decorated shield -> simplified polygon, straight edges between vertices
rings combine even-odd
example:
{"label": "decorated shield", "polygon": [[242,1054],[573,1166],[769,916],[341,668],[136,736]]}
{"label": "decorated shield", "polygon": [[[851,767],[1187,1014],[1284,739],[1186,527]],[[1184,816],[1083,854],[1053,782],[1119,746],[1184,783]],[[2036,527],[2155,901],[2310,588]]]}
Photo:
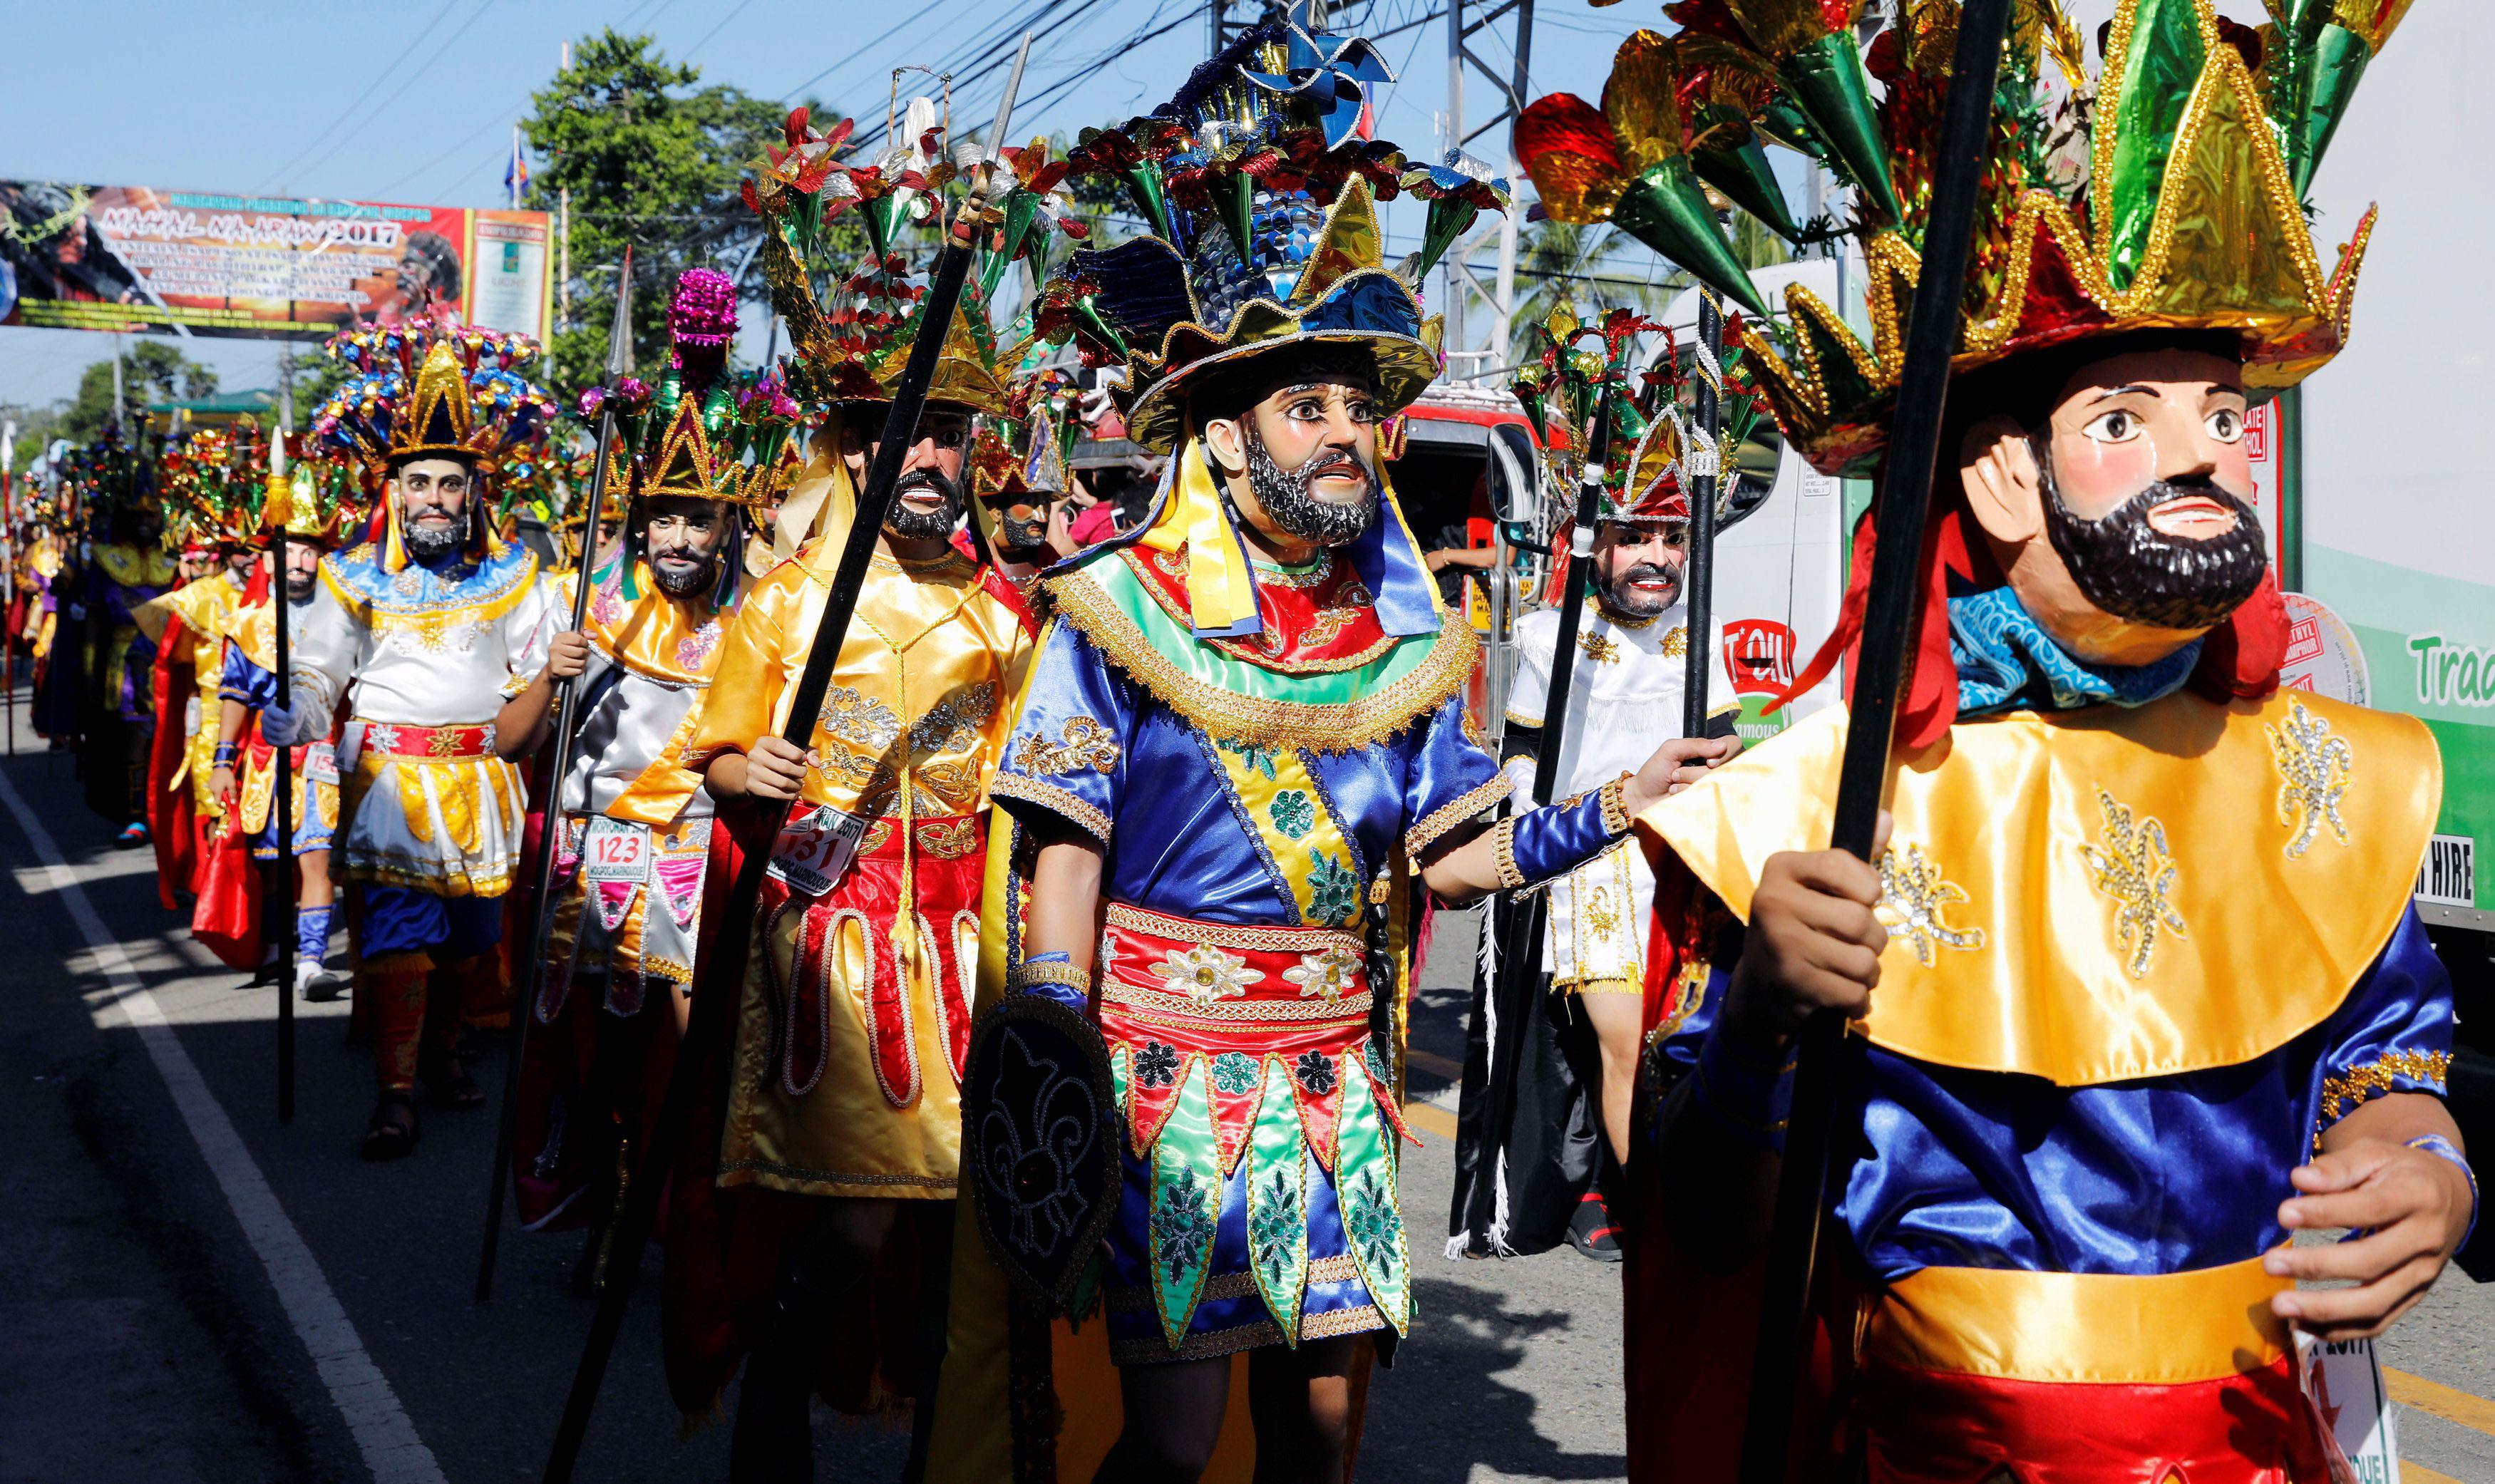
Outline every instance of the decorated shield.
{"label": "decorated shield", "polygon": [[1015,992],[982,1014],[973,1037],[963,1092],[966,1181],[976,1200],[980,1228],[991,1252],[1009,1278],[1061,1310],[1074,1309],[1090,1264],[1117,1206],[1119,1124],[1106,1046],[1097,1029],[1077,1011],[1043,996]]}

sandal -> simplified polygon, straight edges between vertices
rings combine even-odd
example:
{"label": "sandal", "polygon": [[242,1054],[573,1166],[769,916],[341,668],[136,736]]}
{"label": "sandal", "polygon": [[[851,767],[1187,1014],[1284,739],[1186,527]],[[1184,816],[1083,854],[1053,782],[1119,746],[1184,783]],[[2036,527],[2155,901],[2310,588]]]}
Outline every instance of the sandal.
{"label": "sandal", "polygon": [[420,1124],[415,1100],[403,1091],[384,1094],[371,1118],[360,1150],[363,1159],[376,1161],[400,1159],[412,1152],[417,1141]]}
{"label": "sandal", "polygon": [[465,1062],[451,1055],[429,1071],[420,1074],[435,1104],[440,1107],[453,1109],[473,1108],[486,1101],[485,1090],[467,1070]]}

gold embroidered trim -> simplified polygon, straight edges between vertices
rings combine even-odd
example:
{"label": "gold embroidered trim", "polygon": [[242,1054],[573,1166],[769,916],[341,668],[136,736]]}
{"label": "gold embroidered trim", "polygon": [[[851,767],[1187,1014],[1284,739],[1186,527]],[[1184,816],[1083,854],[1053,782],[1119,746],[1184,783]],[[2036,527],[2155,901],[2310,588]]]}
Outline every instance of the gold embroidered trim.
{"label": "gold embroidered trim", "polygon": [[1007,972],[1006,987],[1013,990],[1027,989],[1039,984],[1063,985],[1073,989],[1089,998],[1093,982],[1091,972],[1068,963],[1050,961],[1020,963]]}
{"label": "gold embroidered trim", "polygon": [[1053,743],[1036,733],[1025,734],[1015,748],[1011,766],[1029,773],[1051,775],[1073,773],[1088,767],[1105,775],[1113,772],[1123,749],[1101,723],[1086,714],[1067,717],[1061,730],[1062,741]]}
{"label": "gold embroidered trim", "polygon": [[1512,781],[1502,772],[1487,782],[1427,815],[1405,834],[1406,856],[1417,859],[1427,848],[1459,824],[1468,821],[1507,797],[1512,788]]}
{"label": "gold embroidered trim", "polygon": [[1522,888],[1527,883],[1514,857],[1514,839],[1518,817],[1511,816],[1498,821],[1493,830],[1494,857],[1497,882],[1501,888],[1512,891]]}
{"label": "gold embroidered trim", "polygon": [[1063,614],[1117,666],[1167,706],[1213,735],[1254,744],[1340,753],[1370,746],[1398,734],[1466,685],[1479,651],[1479,641],[1461,615],[1447,614],[1430,654],[1414,670],[1390,686],[1346,702],[1294,702],[1243,696],[1190,677],[1155,651],[1142,633],[1093,580],[1077,570],[1046,581]]}
{"label": "gold embroidered trim", "polygon": [[[1262,1296],[1250,1271],[1216,1273],[1207,1277],[1198,1295],[1198,1304],[1221,1300]],[[1305,1283],[1309,1285],[1363,1281],[1357,1261],[1349,1252],[1309,1259]],[[1107,1289],[1106,1306],[1111,1313],[1155,1313],[1155,1301],[1152,1288],[1118,1286]]]}
{"label": "gold embroidered trim", "polygon": [[1057,813],[1093,835],[1104,845],[1110,842],[1113,824],[1105,813],[1064,788],[1019,774],[999,772],[990,783],[991,797],[1017,799]]}
{"label": "gold embroidered trim", "polygon": [[2451,1059],[2450,1053],[2424,1051],[2392,1051],[2384,1053],[2376,1062],[2326,1077],[2323,1084],[2313,1146],[2319,1153],[2323,1133],[2344,1116],[2375,1097],[2392,1092],[2399,1080],[2429,1083],[2439,1090],[2445,1086]]}
{"label": "gold embroidered trim", "polygon": [[1600,814],[1606,833],[1616,840],[1624,837],[1630,832],[1633,822],[1624,805],[1624,788],[1630,776],[1625,772],[1601,787],[1598,792]]}
{"label": "gold embroidered trim", "polygon": [[1108,925],[1170,941],[1269,952],[1320,952],[1334,946],[1346,946],[1358,952],[1364,944],[1357,935],[1328,928],[1263,927],[1208,922],[1180,918],[1113,901],[1105,908]]}
{"label": "gold embroidered trim", "polygon": [[1371,990],[1336,1000],[1253,1000],[1234,998],[1204,1002],[1180,994],[1163,994],[1114,979],[1101,985],[1101,1005],[1118,1008],[1126,1018],[1146,1023],[1187,1028],[1202,1028],[1239,1022],[1275,1022],[1298,1024],[1356,1024],[1366,1020],[1374,999]]}

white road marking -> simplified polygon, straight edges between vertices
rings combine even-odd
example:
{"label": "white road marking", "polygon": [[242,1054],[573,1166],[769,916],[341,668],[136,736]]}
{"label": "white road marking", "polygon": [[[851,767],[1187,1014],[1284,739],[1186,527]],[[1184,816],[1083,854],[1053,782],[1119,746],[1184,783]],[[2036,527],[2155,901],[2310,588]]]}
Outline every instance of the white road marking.
{"label": "white road marking", "polygon": [[43,871],[87,943],[121,1009],[134,1026],[258,1257],[262,1260],[283,1307],[353,1436],[377,1484],[447,1484],[444,1474],[362,1343],[308,1246],[294,1227],[158,1004],[102,920],[55,843],[4,774],[0,774],[0,795],[43,863]]}

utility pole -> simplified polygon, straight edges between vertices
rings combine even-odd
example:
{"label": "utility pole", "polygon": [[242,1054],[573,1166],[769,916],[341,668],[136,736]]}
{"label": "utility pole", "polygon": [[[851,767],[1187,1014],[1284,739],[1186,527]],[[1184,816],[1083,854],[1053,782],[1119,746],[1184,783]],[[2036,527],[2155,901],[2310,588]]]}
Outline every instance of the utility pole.
{"label": "utility pole", "polygon": [[294,417],[293,364],[294,354],[291,341],[282,343],[278,368],[279,378],[279,429],[281,445],[285,434],[291,432]]}
{"label": "utility pole", "polygon": [[113,385],[114,428],[127,436],[128,422],[125,386],[123,335],[116,333],[114,337]]}
{"label": "utility pole", "polygon": [[[1513,125],[1528,100],[1534,0],[1446,0],[1448,88],[1443,143],[1446,148],[1464,148],[1496,130],[1494,151],[1511,181],[1524,175],[1509,147]],[[1444,260],[1446,281],[1442,305],[1446,328],[1445,343],[1452,352],[1463,352],[1466,343],[1463,310],[1468,293],[1484,299],[1490,308],[1489,329],[1471,374],[1477,377],[1504,364],[1509,341],[1518,243],[1518,211],[1498,212],[1495,225],[1456,245]],[[1486,289],[1474,275],[1468,258],[1494,230],[1498,235],[1498,263],[1494,286]],[[1464,98],[1467,67],[1491,86],[1496,106],[1477,120],[1467,115]],[[1494,68],[1476,48],[1485,30],[1514,58],[1512,68]]]}

